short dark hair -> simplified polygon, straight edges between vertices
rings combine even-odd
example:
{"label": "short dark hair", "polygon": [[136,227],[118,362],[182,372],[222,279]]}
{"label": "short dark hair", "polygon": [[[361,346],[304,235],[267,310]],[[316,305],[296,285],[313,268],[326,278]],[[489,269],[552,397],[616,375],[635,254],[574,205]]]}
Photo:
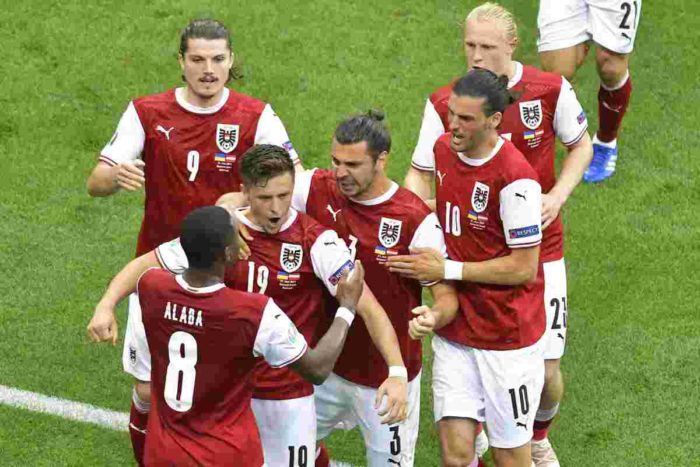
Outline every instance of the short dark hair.
{"label": "short dark hair", "polygon": [[207,269],[212,267],[217,259],[225,254],[225,249],[233,242],[234,230],[231,216],[227,210],[219,206],[208,206],[196,209],[186,216],[181,225],[180,243],[188,259],[189,267],[197,269]]}
{"label": "short dark hair", "polygon": [[470,71],[456,82],[453,87],[452,92],[458,96],[467,96],[477,98],[485,98],[486,101],[483,107],[483,111],[486,116],[490,116],[497,112],[503,113],[506,107],[517,100],[517,95],[508,91],[508,77],[504,75],[499,76],[489,70],[483,69],[475,69]]}
{"label": "short dark hair", "polygon": [[[183,58],[188,50],[188,39],[204,39],[211,40],[222,39],[226,40],[227,48],[232,52],[232,43],[230,33],[224,24],[214,19],[204,18],[192,20],[181,32],[180,41],[179,53]],[[242,74],[235,61],[229,72],[229,81],[242,78]]]}
{"label": "short dark hair", "polygon": [[345,145],[356,144],[362,142],[366,142],[370,155],[376,160],[382,152],[389,152],[391,148],[391,136],[389,131],[384,122],[385,114],[379,110],[371,110],[365,114],[352,116],[347,118],[339,124],[334,133],[334,139],[340,144]]}
{"label": "short dark hair", "polygon": [[283,148],[279,146],[268,144],[260,144],[254,146],[243,154],[240,169],[240,174],[245,186],[265,186],[270,179],[289,172],[294,178],[294,164],[288,152]]}

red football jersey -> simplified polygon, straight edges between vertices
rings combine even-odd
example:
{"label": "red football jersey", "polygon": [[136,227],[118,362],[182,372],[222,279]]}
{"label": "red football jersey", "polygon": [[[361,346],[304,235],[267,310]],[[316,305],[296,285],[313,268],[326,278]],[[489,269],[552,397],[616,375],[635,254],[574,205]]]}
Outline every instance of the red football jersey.
{"label": "red football jersey", "polygon": [[[409,191],[394,184],[390,190],[379,198],[368,201],[354,201],[347,198],[339,191],[333,171],[316,169],[297,175],[293,204],[295,208],[308,214],[321,223],[335,230],[347,242],[353,256],[362,261],[365,271],[365,280],[390,319],[396,332],[409,379],[413,379],[421,369],[422,358],[420,341],[412,340],[408,335],[408,323],[413,317],[410,310],[421,304],[422,284],[418,281],[404,278],[390,272],[385,265],[387,256],[409,254],[409,246],[432,247],[444,252],[444,240],[435,216],[421,199]],[[381,355],[374,345],[363,322],[356,320],[350,330],[344,347],[334,369],[334,373],[354,383],[377,388],[388,376],[388,368]]]}
{"label": "red football jersey", "polygon": [[[517,101],[506,109],[498,132],[505,138],[509,139],[526,158],[537,173],[544,193],[549,193],[556,181],[555,162],[557,137],[567,146],[577,143],[584,135],[587,129],[587,118],[570,84],[558,74],[544,72],[533,67],[516,63],[516,73],[509,83],[509,89],[521,93]],[[448,117],[448,102],[454,82],[440,88],[431,95],[427,104],[419,142],[413,156],[412,165],[420,170],[434,170],[434,159],[432,155],[432,146],[439,135],[449,130]],[[556,220],[545,230],[540,257],[543,262],[555,261],[563,257],[563,226],[559,215]]]}
{"label": "red football jersey", "polygon": [[263,102],[227,88],[221,102],[208,110],[195,107],[185,101],[181,89],[172,89],[166,92],[136,99],[127,108],[111,141],[102,151],[100,160],[111,165],[133,160],[141,156],[145,164],[145,209],[137,246],[137,256],[152,250],[162,243],[178,236],[181,221],[192,209],[213,204],[224,193],[240,190],[239,166],[242,155],[256,143],[271,143],[287,148],[295,161],[296,156],[282,124],[269,106]]}
{"label": "red football jersey", "polygon": [[[445,234],[448,255],[450,259],[463,262],[478,262],[509,255],[511,248],[532,247],[540,244],[541,195],[536,173],[513,144],[500,138],[491,155],[484,159],[470,159],[453,151],[449,144],[451,133],[446,133],[437,140],[435,147],[436,175],[436,209]],[[504,286],[460,281],[456,283],[460,305],[460,312],[452,323],[437,331],[441,336],[458,343],[481,349],[506,350],[526,347],[536,342],[544,332],[545,326],[543,269],[540,262],[537,278],[534,282],[519,286]]]}
{"label": "red football jersey", "polygon": [[[327,310],[327,301],[335,294],[336,286],[335,274],[344,267],[350,267],[352,263],[349,251],[344,243],[335,232],[320,224],[310,217],[290,208],[290,216],[276,235],[267,234],[239,212],[238,220],[247,227],[254,240],[248,243],[252,255],[245,261],[240,261],[226,271],[225,281],[227,286],[237,290],[263,294],[274,299],[276,304],[282,308],[310,344],[314,346],[327,330],[335,314],[335,308]],[[255,378],[254,399],[293,399],[313,394],[313,385],[288,368],[273,368],[261,360]],[[155,251],[162,266],[174,273],[181,273],[187,266],[187,259],[178,241],[173,241],[159,246]]]}
{"label": "red football jersey", "polygon": [[142,310],[143,327],[151,357],[151,406],[144,462],[148,465],[213,465],[258,466],[263,464],[262,448],[250,404],[253,374],[258,356],[262,356],[273,365],[287,365],[299,358],[307,349],[305,341],[280,309],[268,297],[231,290],[220,284],[204,288],[191,288],[183,278],[158,269],[150,269],[140,278],[137,289]]}

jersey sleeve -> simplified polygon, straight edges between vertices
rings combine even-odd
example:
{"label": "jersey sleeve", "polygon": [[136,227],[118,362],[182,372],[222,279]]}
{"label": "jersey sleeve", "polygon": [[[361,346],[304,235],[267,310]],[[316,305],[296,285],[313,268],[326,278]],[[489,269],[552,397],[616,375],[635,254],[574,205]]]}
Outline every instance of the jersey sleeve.
{"label": "jersey sleeve", "polygon": [[530,179],[518,179],[502,189],[500,193],[500,213],[507,245],[511,248],[522,248],[535,246],[539,244],[542,238],[541,227],[541,187],[537,181]]}
{"label": "jersey sleeve", "polygon": [[417,144],[412,156],[412,166],[418,170],[427,171],[434,171],[435,163],[433,149],[436,141],[445,131],[443,124],[432,102],[428,99],[425,106],[421,127]]}
{"label": "jersey sleeve", "polygon": [[115,132],[111,139],[101,151],[100,160],[101,161],[113,166],[121,163],[133,161],[139,157],[144,147],[145,139],[145,132],[135,108],[133,102],[130,102],[122,116]]}
{"label": "jersey sleeve", "polygon": [[188,267],[188,259],[180,243],[180,238],[175,239],[160,245],[154,250],[157,258],[161,266],[165,269],[175,274],[182,274]]}
{"label": "jersey sleeve", "polygon": [[337,284],[343,272],[347,269],[353,270],[354,266],[350,252],[345,243],[334,230],[327,230],[318,236],[311,248],[311,259],[315,275],[323,282],[329,292],[335,297],[337,289]]}
{"label": "jersey sleeve", "polygon": [[559,139],[564,145],[569,146],[578,142],[584,135],[588,128],[588,124],[586,114],[578,100],[574,90],[571,84],[566,79],[562,77],[562,83],[554,115],[553,127],[556,134]]}
{"label": "jersey sleeve", "polygon": [[292,199],[292,207],[299,212],[306,213],[306,208],[311,186],[312,179],[316,169],[312,169],[301,172],[297,172],[295,175],[295,181]]}
{"label": "jersey sleeve", "polygon": [[[431,248],[440,252],[445,257],[447,257],[447,253],[443,230],[435,213],[430,212],[423,220],[416,230],[410,244],[410,248]],[[440,281],[419,281],[423,287],[429,287]]]}
{"label": "jersey sleeve", "polygon": [[281,120],[268,103],[264,109],[259,119],[256,133],[254,141],[255,144],[270,144],[282,147],[287,151],[295,164],[300,162],[299,157],[291,142],[284,125]]}
{"label": "jersey sleeve", "polygon": [[287,366],[302,357],[308,348],[306,340],[286,314],[277,306],[273,300],[269,299],[265,307],[256,336],[253,351],[254,356],[262,356],[271,367],[277,368]]}

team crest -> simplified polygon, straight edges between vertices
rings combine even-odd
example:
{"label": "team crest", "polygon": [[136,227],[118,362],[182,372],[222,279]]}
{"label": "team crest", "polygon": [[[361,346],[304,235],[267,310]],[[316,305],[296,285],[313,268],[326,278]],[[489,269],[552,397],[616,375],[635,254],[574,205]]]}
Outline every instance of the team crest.
{"label": "team crest", "polygon": [[381,245],[386,248],[390,248],[398,244],[400,237],[402,221],[383,217],[382,216],[378,235]]}
{"label": "team crest", "polygon": [[520,113],[522,123],[529,129],[534,130],[538,128],[541,125],[543,116],[542,111],[541,100],[536,100],[532,101],[528,101],[519,103]]}
{"label": "team crest", "polygon": [[476,182],[473,189],[472,196],[471,200],[473,209],[476,213],[481,213],[486,209],[488,201],[489,190],[488,186],[479,182]]}
{"label": "team crest", "polygon": [[225,153],[229,153],[237,147],[239,136],[239,125],[231,124],[217,124],[216,143],[220,150]]}
{"label": "team crest", "polygon": [[302,245],[283,243],[280,255],[280,263],[283,270],[289,273],[291,273],[299,269],[302,263]]}

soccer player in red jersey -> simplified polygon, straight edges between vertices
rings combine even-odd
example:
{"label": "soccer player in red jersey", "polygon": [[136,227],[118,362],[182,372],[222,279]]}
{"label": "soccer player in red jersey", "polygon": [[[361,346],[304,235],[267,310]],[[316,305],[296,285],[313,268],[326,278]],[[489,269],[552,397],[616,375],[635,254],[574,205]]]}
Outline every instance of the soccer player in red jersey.
{"label": "soccer player in red jersey", "polygon": [[[508,88],[521,94],[513,106],[506,108],[498,131],[522,152],[537,172],[543,191],[543,241],[539,259],[544,263],[545,283],[545,301],[548,323],[545,354],[546,379],[540,408],[537,414],[533,451],[536,461],[557,458],[547,438],[547,428],[558,411],[564,388],[560,367],[560,360],[564,352],[566,335],[567,293],[563,243],[563,227],[560,210],[578,184],[592,157],[592,149],[585,115],[569,83],[563,78],[514,61],[512,55],[517,45],[517,28],[513,17],[505,8],[492,3],[486,3],[474,9],[468,14],[465,24],[465,50],[468,68],[484,68],[509,77]],[[419,140],[413,155],[412,165],[406,178],[406,186],[424,197],[431,197],[431,187],[436,177],[441,178],[442,174],[435,171],[433,151],[435,140],[448,129],[448,103],[451,89],[449,85],[436,90],[426,104]],[[556,138],[566,146],[567,154],[558,177],[554,170]]]}
{"label": "soccer player in red jersey", "polygon": [[224,208],[211,206],[193,211],[182,223],[181,245],[190,265],[181,275],[174,275],[159,269],[149,269],[138,280],[137,290],[143,312],[138,318],[144,334],[137,340],[138,350],[150,354],[152,359],[152,413],[149,419],[144,461],[149,466],[225,465],[246,467],[264,465],[260,441],[250,403],[253,387],[253,374],[260,356],[273,368],[289,367],[304,378],[318,384],[328,376],[344,342],[363,288],[363,270],[359,262],[349,279],[347,271],[339,278],[337,297],[341,305],[330,328],[313,350],[308,348],[305,338],[273,300],[263,295],[236,291],[228,288],[223,284],[225,271],[237,258],[235,222]]}
{"label": "soccer player in red jersey", "polygon": [[538,49],[542,65],[545,70],[559,73],[571,80],[577,70],[583,63],[589,50],[591,40],[596,44],[595,58],[600,84],[598,94],[599,126],[593,141],[594,157],[584,176],[586,182],[599,182],[611,176],[615,171],[618,154],[617,138],[622,121],[628,107],[632,91],[632,85],[629,69],[629,57],[632,52],[641,14],[642,0],[540,0],[538,15]]}
{"label": "soccer player in red jersey", "polygon": [[[213,204],[223,193],[240,190],[239,166],[241,157],[253,144],[268,143],[285,147],[298,165],[299,159],[290,142],[283,124],[269,104],[230,89],[225,85],[236,75],[229,31],[218,21],[205,19],[192,21],[183,31],[180,39],[179,60],[185,85],[162,93],[138,98],[129,103],[112,138],[102,151],[98,162],[87,182],[88,192],[93,196],[108,196],[120,190],[135,191],[145,186],[145,208],[136,250],[137,257],[178,236],[179,222],[194,208]],[[141,449],[146,416],[138,411],[139,401],[135,400],[132,409],[131,432],[136,456]],[[130,358],[130,343],[125,341],[123,358],[126,366]],[[136,307],[135,296],[129,300]]]}
{"label": "soccer player in red jersey", "polygon": [[[384,172],[392,142],[382,113],[372,112],[346,119],[336,129],[331,147],[333,170],[316,169],[297,174],[293,203],[293,207],[310,215],[324,225],[335,230],[348,243],[353,256],[362,260],[366,273],[366,282],[390,318],[396,332],[406,368],[387,368],[381,354],[372,342],[372,330],[357,324],[352,328],[344,350],[328,380],[315,391],[319,439],[323,439],[338,426],[349,429],[359,425],[366,445],[367,465],[371,467],[393,465],[412,466],[419,425],[420,399],[420,383],[422,363],[421,343],[408,336],[408,324],[413,316],[411,310],[421,304],[422,287],[429,287],[438,308],[457,310],[456,293],[452,287],[435,281],[418,281],[390,273],[386,266],[388,258],[409,253],[409,249],[424,247],[444,250],[444,238],[436,216],[420,198],[392,181]],[[407,420],[398,424],[388,424],[376,413],[377,389],[387,377],[398,376],[409,381],[409,411]]]}
{"label": "soccer player in red jersey", "polygon": [[460,306],[457,316],[423,307],[422,326],[431,321],[438,334],[433,339],[434,359],[433,374],[434,416],[438,426],[444,465],[478,465],[474,442],[477,422],[486,422],[496,465],[529,467],[531,463],[530,442],[536,409],[544,381],[544,367],[541,338],[545,330],[544,281],[539,255],[541,236],[541,190],[535,171],[514,144],[497,134],[506,107],[514,100],[507,89],[508,78],[483,69],[471,71],[456,82],[448,103],[450,132],[439,137],[434,147],[435,170],[440,176],[436,188],[436,210],[444,231],[449,261],[437,250],[422,249],[412,255],[389,258],[390,270],[419,280],[455,280]]}
{"label": "soccer player in red jersey", "polygon": [[[290,208],[294,182],[294,167],[285,149],[272,145],[258,145],[248,151],[242,163],[243,192],[250,202],[250,208],[233,211],[239,223],[246,225],[251,237],[249,258],[228,269],[225,278],[225,284],[233,289],[269,295],[280,305],[310,343],[314,344],[329,325],[327,312],[329,295],[334,295],[337,281],[344,270],[352,267],[353,261],[345,244],[333,230]],[[271,467],[282,466],[313,461],[316,438],[316,418],[312,385],[285,369],[275,369],[263,364],[256,376],[253,407],[261,435],[266,463]],[[106,314],[113,320],[115,304],[133,290],[136,278],[148,267],[160,266],[180,274],[189,264],[180,242],[177,238],[132,261],[113,281],[95,311],[95,315]],[[372,331],[376,344],[387,357],[387,363],[403,365],[395,334],[387,316],[368,290],[358,305],[358,312]],[[388,382],[383,385],[382,394],[387,392],[391,402],[389,421],[396,422],[404,417],[405,382]],[[136,351],[127,371],[140,381],[148,381],[151,373],[151,357],[146,353]],[[139,330],[130,320],[126,331],[130,341],[138,341]],[[92,322],[89,329],[103,339],[109,339],[108,328],[93,327]],[[134,306],[129,315],[133,315],[138,311]]]}

